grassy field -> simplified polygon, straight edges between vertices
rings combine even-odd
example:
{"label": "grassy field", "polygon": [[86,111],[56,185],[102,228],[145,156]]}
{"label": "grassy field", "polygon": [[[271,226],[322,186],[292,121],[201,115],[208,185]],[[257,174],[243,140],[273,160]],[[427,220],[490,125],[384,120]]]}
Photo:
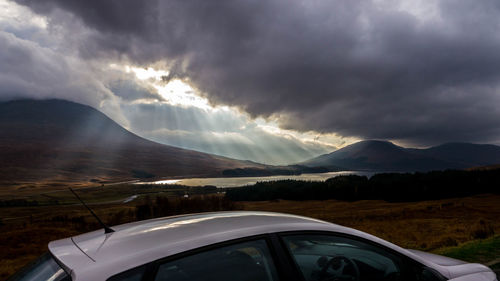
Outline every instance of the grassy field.
{"label": "grassy field", "polygon": [[[103,190],[95,189],[79,190],[81,196],[90,201],[97,214],[108,224],[113,225],[144,218],[174,214],[214,210],[237,209],[282,212],[308,216],[351,227],[373,234],[403,247],[430,251],[470,261],[488,264],[493,268],[497,267],[500,253],[493,249],[500,249],[500,219],[500,195],[482,195],[463,198],[407,203],[390,203],[375,200],[352,202],[330,200],[320,201],[289,201],[283,200],[251,202],[243,202],[221,205],[221,194],[191,196],[188,200],[179,198],[186,190],[179,189],[165,190],[153,190],[148,187],[138,187],[134,190],[123,190],[118,194],[114,189],[119,187]],[[47,242],[95,229],[100,227],[82,206],[70,204],[77,202],[66,193],[50,193],[61,203],[56,206],[8,207],[0,208],[0,280],[4,279],[29,261],[47,250]],[[157,200],[156,196],[169,197],[169,211],[158,211],[165,202]],[[132,194],[142,194],[137,200],[127,203],[122,203],[123,199]],[[146,207],[146,212],[138,212]]]}
{"label": "grassy field", "polygon": [[500,195],[481,195],[480,196],[452,199],[406,203],[388,203],[384,201],[370,200],[354,202],[347,202],[331,200],[319,201],[288,201],[284,200],[274,201],[244,202],[243,207],[247,210],[261,210],[297,214],[316,218],[346,226],[352,227],[380,237],[406,248],[429,250],[450,246],[454,246],[472,240],[490,236],[494,233],[500,233],[500,222],[498,218],[500,214]]}
{"label": "grassy field", "polygon": [[500,265],[500,236],[498,234],[494,236],[486,239],[470,241],[463,244],[459,246],[443,248],[436,251],[439,254],[445,255],[451,257],[467,261],[479,261],[488,265]]}
{"label": "grassy field", "polygon": [[471,262],[477,262],[482,263],[488,266],[494,270],[499,277],[500,275],[500,235],[494,235],[496,236],[482,240],[478,240],[470,241],[459,246],[443,248],[436,251],[436,253],[458,259]]}

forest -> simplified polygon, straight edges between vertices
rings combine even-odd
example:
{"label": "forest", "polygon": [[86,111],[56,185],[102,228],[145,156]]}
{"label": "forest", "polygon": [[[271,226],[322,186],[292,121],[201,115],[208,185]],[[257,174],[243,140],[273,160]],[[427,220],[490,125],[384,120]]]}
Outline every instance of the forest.
{"label": "forest", "polygon": [[288,200],[323,200],[332,199],[348,201],[367,200],[384,200],[390,202],[408,202],[463,197],[479,194],[491,193],[496,194],[500,193],[500,169],[494,170],[475,170],[471,171],[459,170],[436,171],[421,173],[383,173],[374,175],[370,177],[354,175],[339,176],[320,182],[287,180],[266,182],[260,182],[254,185],[228,189],[226,193],[227,198],[234,201],[255,201],[283,199]]}

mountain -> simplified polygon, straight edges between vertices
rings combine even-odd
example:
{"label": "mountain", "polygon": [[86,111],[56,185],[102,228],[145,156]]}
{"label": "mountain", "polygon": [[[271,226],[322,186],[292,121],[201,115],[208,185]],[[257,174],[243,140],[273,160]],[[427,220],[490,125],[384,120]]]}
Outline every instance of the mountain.
{"label": "mountain", "polygon": [[241,161],[156,143],[140,137],[128,131],[100,112],[89,106],[62,100],[18,100],[0,103],[0,184],[16,184],[27,182],[52,181],[50,182],[87,181],[126,180],[136,178],[179,176],[191,177],[196,176],[221,176],[224,170],[236,168],[258,168],[264,166],[248,161]]}
{"label": "mountain", "polygon": [[456,163],[467,167],[484,166],[498,164],[500,164],[500,147],[495,145],[487,144],[456,143],[455,143],[448,143],[441,145],[420,151],[424,155],[431,155],[443,159],[447,159]]}
{"label": "mountain", "polygon": [[479,166],[493,165],[500,163],[500,147],[493,145],[485,145],[466,143],[449,143],[425,149],[404,148],[387,141],[368,140],[359,142],[345,147],[331,153],[322,155],[299,164],[311,167],[342,167],[349,170],[404,171],[422,171],[452,169],[461,169]]}

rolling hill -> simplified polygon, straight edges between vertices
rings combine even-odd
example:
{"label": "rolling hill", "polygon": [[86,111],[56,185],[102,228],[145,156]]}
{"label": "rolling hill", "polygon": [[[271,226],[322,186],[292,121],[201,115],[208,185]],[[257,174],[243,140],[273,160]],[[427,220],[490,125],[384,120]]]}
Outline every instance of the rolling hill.
{"label": "rolling hill", "polygon": [[425,149],[404,148],[387,141],[368,140],[359,142],[345,147],[331,153],[322,155],[299,164],[311,167],[340,167],[350,170],[398,171],[424,171],[450,169],[462,169],[480,166],[494,165],[500,163],[500,146],[465,143],[449,143]]}
{"label": "rolling hill", "polygon": [[221,176],[224,170],[238,168],[258,168],[264,166],[252,162],[236,160],[214,155],[168,146],[150,141],[131,133],[97,110],[88,106],[62,100],[18,100],[0,103],[0,185],[11,185],[26,182],[53,181],[53,182],[123,180],[156,176],[164,177],[169,176]]}

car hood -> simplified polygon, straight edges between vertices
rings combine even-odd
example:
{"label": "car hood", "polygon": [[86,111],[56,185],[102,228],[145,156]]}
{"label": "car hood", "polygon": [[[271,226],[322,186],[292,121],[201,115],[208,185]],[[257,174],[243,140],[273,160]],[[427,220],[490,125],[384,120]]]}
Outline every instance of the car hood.
{"label": "car hood", "polygon": [[409,251],[425,260],[433,263],[439,266],[442,270],[439,271],[444,274],[443,270],[447,272],[447,277],[454,280],[462,280],[460,277],[468,277],[463,280],[496,280],[496,276],[490,268],[481,264],[475,263],[469,263],[459,260],[451,258],[429,253],[424,252],[416,250],[409,250]]}

